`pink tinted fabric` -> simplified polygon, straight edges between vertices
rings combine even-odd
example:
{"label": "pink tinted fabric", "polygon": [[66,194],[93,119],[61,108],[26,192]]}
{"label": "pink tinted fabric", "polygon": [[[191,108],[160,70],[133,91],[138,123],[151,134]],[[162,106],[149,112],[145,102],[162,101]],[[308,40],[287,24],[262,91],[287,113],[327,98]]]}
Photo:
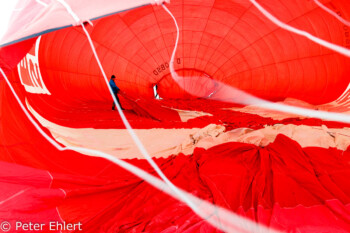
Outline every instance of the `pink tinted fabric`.
{"label": "pink tinted fabric", "polygon": [[[241,143],[225,143],[207,150],[198,149],[190,156],[174,156],[156,161],[172,182],[194,194],[262,224],[285,231],[317,232],[349,232],[349,185],[346,179],[349,175],[349,151],[318,148],[303,148],[287,137],[279,135],[273,144],[263,147]],[[344,91],[349,81],[350,66],[349,59],[283,30],[269,22],[247,1],[198,1],[175,1],[168,6],[179,22],[181,38],[175,60],[175,69],[188,77],[190,90],[205,97],[215,88],[210,81],[197,84],[199,77],[208,77],[242,89],[257,96],[272,100],[281,100],[291,97],[315,104],[326,103],[337,99]],[[23,171],[27,171],[32,180],[40,179],[39,202],[34,202],[25,195],[21,195],[0,212],[7,213],[12,209],[15,217],[31,218],[18,210],[17,203],[31,202],[33,210],[40,209],[51,211],[56,205],[63,220],[69,222],[82,221],[89,232],[138,231],[160,232],[164,231],[213,232],[217,231],[204,220],[193,214],[188,207],[151,187],[143,181],[106,160],[73,152],[59,152],[38,133],[23,113],[3,79],[0,79],[0,157],[2,170],[13,169],[18,175],[9,183],[6,179],[7,172],[0,176],[3,187],[14,187],[1,197],[3,202],[11,194],[33,187],[33,183],[23,184]],[[134,126],[141,128],[183,128],[204,127],[210,123],[224,125],[227,131],[239,127],[262,128],[265,124],[288,123],[345,127],[344,124],[311,119],[300,120],[295,118],[280,121],[225,109],[234,106],[205,99],[194,99],[191,93],[185,93],[171,81],[167,64],[175,42],[176,31],[172,20],[161,7],[145,6],[96,20],[93,27],[87,26],[108,77],[115,73],[117,85],[127,94],[121,99],[127,108],[126,114]],[[119,117],[111,109],[111,98],[81,27],[72,27],[42,35],[38,51],[30,50],[34,41],[26,41],[1,50],[1,67],[5,67],[10,79],[24,104],[26,100],[44,117],[60,125],[73,127],[124,128]],[[277,17],[287,23],[338,45],[348,46],[347,28],[310,1],[265,0],[262,4]],[[8,36],[7,42],[57,26],[69,25],[75,22],[56,1],[44,12],[37,6],[30,6],[34,11],[27,16],[29,26],[23,31],[24,26],[13,26],[19,30]],[[28,93],[22,86],[16,65],[27,51],[37,58],[43,81],[51,94]],[[101,1],[81,7],[78,1],[68,1],[83,20],[117,10],[106,3],[126,4],[125,1]],[[346,18],[350,15],[349,3],[345,0],[326,1],[326,5]],[[212,114],[182,122],[177,112],[171,108],[202,111]],[[127,160],[144,169],[154,173],[144,160]],[[157,83],[163,100],[157,102],[153,99],[153,87]],[[59,188],[68,193],[64,200]],[[49,171],[54,180],[49,186]],[[91,16],[90,9],[97,13]]]}

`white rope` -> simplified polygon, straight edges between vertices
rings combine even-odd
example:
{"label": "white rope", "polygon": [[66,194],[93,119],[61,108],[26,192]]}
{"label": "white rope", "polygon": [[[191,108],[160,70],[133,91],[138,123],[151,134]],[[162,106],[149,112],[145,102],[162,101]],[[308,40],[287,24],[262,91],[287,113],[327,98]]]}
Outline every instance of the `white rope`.
{"label": "white rope", "polygon": [[[165,175],[161,170],[159,167],[153,160],[134,131],[126,118],[118,102],[115,97],[111,88],[108,82],[108,80],[99,59],[92,41],[89,34],[88,33],[83,24],[81,24],[85,33],[86,34],[90,44],[91,48],[93,51],[94,55],[102,73],[106,84],[114,101],[116,104],[118,112],[128,132],[132,138],[142,155],[155,170],[160,177],[168,184],[170,188],[174,190],[174,192],[181,196],[181,194],[178,190],[178,189]],[[188,200],[186,196],[183,196],[183,201],[189,205],[189,207],[195,211],[196,207],[190,200]]]}
{"label": "white rope", "polygon": [[[81,25],[87,37],[95,57],[111,95],[117,107],[118,112],[129,133],[140,151],[157,173],[164,181],[163,182],[140,169],[134,166],[114,157],[111,155],[98,151],[79,147],[62,147],[47,135],[37,124],[27,111],[18,97],[11,84],[8,80],[4,72],[0,69],[17,101],[26,115],[41,135],[60,151],[69,150],[94,154],[113,162],[148,182],[155,187],[167,193],[180,201],[184,202],[196,213],[219,229],[229,232],[238,232],[237,226],[243,225],[242,228],[251,232],[272,232],[272,231],[249,220],[243,218],[229,211],[225,210],[210,203],[205,204],[207,209],[203,209],[202,207],[206,201],[195,197],[172,184],[149,155],[139,139],[132,129],[121,109],[108,82],[106,75],[99,59],[92,41],[82,22],[67,3],[63,0],[56,0],[62,4],[77,23]],[[220,212],[224,213],[222,219],[219,218],[214,220],[213,213],[217,214]],[[207,212],[212,216],[208,217]],[[228,223],[223,224],[224,220]],[[159,181],[155,182],[155,178]],[[234,220],[238,218],[238,222]]]}
{"label": "white rope", "polygon": [[189,193],[179,188],[177,188],[179,195],[164,182],[158,178],[133,165],[128,163],[109,154],[99,151],[85,148],[68,146],[64,148],[45,133],[29,113],[21,101],[2,69],[0,67],[0,71],[19,105],[29,120],[42,136],[58,150],[61,151],[74,151],[85,154],[88,153],[108,160],[114,163],[144,180],[156,188],[166,193],[175,199],[183,201],[182,197],[184,196],[196,206],[197,211],[195,213],[219,229],[228,232],[258,232],[265,233],[269,232],[273,233],[277,231],[259,225],[249,220],[239,216],[230,211],[212,204],[206,201],[196,197]]}
{"label": "white rope", "polygon": [[[177,199],[182,201],[187,200],[192,204],[187,203],[192,209],[191,205],[195,206],[194,211],[201,217],[205,218],[208,216],[202,213],[216,213],[218,216],[213,215],[207,220],[215,226],[222,230],[229,232],[236,232],[238,227],[241,227],[245,230],[253,232],[265,232],[270,230],[238,216],[229,211],[223,209],[205,201],[197,198],[181,190],[175,186],[169,181],[171,184],[164,182],[134,166],[105,153],[84,148],[72,147],[67,147],[63,148],[46,135],[49,142],[53,144],[57,144],[62,150],[72,150],[80,152],[85,152],[92,153],[109,160],[140,177],[159,189],[162,190]],[[262,100],[244,93],[248,98],[243,103],[255,104],[257,103],[267,108],[302,115],[306,114],[313,117],[339,121],[350,122],[349,117],[343,114],[330,113],[283,105]],[[322,40],[309,34],[309,33],[296,29],[279,21],[275,18],[258,4],[254,0],[250,0],[263,14],[279,26],[294,33],[304,36],[317,43],[342,54],[349,57],[349,50]],[[125,126],[133,132],[131,127],[121,110],[109,86],[107,78],[98,59],[97,55],[92,42],[83,24],[81,24],[88,37],[91,46],[107,85],[113,98],[116,103],[118,111],[121,116]],[[163,4],[163,7],[174,19],[178,32],[175,47],[172,54],[170,65],[170,70],[174,79],[179,81],[180,78],[175,71],[173,64],[179,38],[179,31],[178,26],[174,17],[167,8]],[[135,143],[139,142],[144,151],[156,166],[157,166],[143,147],[135,134],[136,139]],[[236,92],[238,90],[226,85],[222,84],[221,88],[230,88]],[[29,115],[23,105],[19,102],[22,108],[26,113],[27,117]],[[38,125],[39,131],[42,135],[45,135]],[[205,206],[205,209],[195,208],[198,206]],[[37,124],[31,118],[32,124]],[[224,213],[223,217],[218,213]],[[16,96],[17,101],[21,100]],[[142,154],[144,152],[139,148]],[[214,219],[213,217],[218,217],[218,219]],[[12,92],[16,95],[11,87]],[[200,201],[200,205],[196,204]],[[7,83],[11,85],[7,80],[6,78]],[[0,72],[4,75],[3,71]],[[57,0],[61,2],[63,0]],[[78,18],[77,22],[80,22]]]}
{"label": "white rope", "polygon": [[80,19],[71,8],[69,4],[68,4],[63,0],[55,0],[57,1],[63,5],[64,7],[73,18],[76,22],[76,25],[78,25],[82,23]]}
{"label": "white rope", "polygon": [[176,72],[175,73],[174,64],[175,53],[176,53],[179,40],[179,29],[177,21],[173,14],[170,11],[163,3],[162,6],[165,10],[172,18],[175,24],[177,32],[176,39],[173,51],[171,56],[169,68],[170,68],[170,71],[174,80],[179,84],[180,80],[180,79],[184,77],[182,77],[180,78]]}
{"label": "white rope", "polygon": [[336,13],[330,9],[328,8],[317,0],[314,0],[314,1],[319,7],[333,16],[338,20],[345,25],[350,27],[350,21],[348,21],[344,19]]}
{"label": "white rope", "polygon": [[[155,170],[157,173],[174,192],[182,198],[184,202],[188,204],[189,207],[195,211],[196,207],[190,200],[188,200],[186,196],[182,196],[178,189],[165,175],[158,166],[153,160],[146,150],[136,134],[133,130],[125,116],[117,100],[113,93],[113,91],[110,86],[108,80],[97,53],[90,36],[83,23],[80,23],[86,35],[95,58],[98,64],[100,71],[101,71],[106,85],[109,90],[111,96],[112,96],[113,100],[116,104],[118,112],[127,130],[130,135],[141,153],[148,162]],[[69,14],[71,14],[74,19],[77,18],[76,22],[81,22],[81,21],[71,9],[68,4],[66,4],[64,0],[57,0],[65,6]]]}
{"label": "white rope", "polygon": [[[217,88],[215,92],[210,98],[213,99],[225,102],[236,103],[247,105],[257,105],[263,108],[288,113],[321,119],[326,120],[335,121],[345,123],[350,123],[350,116],[345,114],[328,112],[309,109],[281,104],[275,103],[258,98],[243,91],[228,85],[216,80],[210,79],[210,81],[214,81]],[[176,50],[178,45],[179,37],[179,28],[176,19],[166,6],[162,5],[165,10],[172,18],[176,26],[177,34],[175,45],[171,56],[170,65],[170,72],[172,77],[177,83],[181,87],[186,91],[191,94],[193,94],[189,88],[192,85],[186,85],[180,80],[184,80],[184,77],[178,75],[174,69],[174,61]],[[201,79],[206,79],[207,77],[202,76]]]}
{"label": "white rope", "polygon": [[322,46],[339,53],[345,56],[350,57],[350,49],[347,49],[343,47],[329,42],[314,36],[307,32],[299,29],[297,29],[289,25],[284,23],[278,19],[269,12],[266,10],[259,4],[254,0],[249,0],[260,12],[272,22],[278,26],[286,30],[305,37],[314,42]]}
{"label": "white rope", "polygon": [[[339,21],[345,25],[349,27],[350,27],[350,21],[348,21],[343,18],[335,12],[328,8],[323,4],[318,1],[319,0],[314,0],[315,3],[322,9],[333,16]],[[336,101],[339,101],[345,97],[347,93],[350,89],[350,81],[349,84],[345,91],[343,93]]]}
{"label": "white rope", "polygon": [[36,2],[37,2],[45,7],[49,6],[48,5],[48,4],[40,0],[36,0]]}

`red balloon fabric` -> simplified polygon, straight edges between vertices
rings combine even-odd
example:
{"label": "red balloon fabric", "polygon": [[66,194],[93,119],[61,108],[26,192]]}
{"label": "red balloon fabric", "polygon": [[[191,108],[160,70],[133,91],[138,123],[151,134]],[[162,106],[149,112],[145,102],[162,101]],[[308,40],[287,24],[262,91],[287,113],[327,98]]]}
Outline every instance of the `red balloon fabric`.
{"label": "red balloon fabric", "polygon": [[[136,129],[160,129],[165,130],[201,129],[210,124],[224,126],[226,132],[241,128],[260,129],[278,124],[306,125],[345,129],[349,124],[293,116],[282,120],[231,110],[244,107],[237,104],[219,102],[211,99],[217,88],[215,80],[268,100],[281,101],[287,98],[294,98],[314,105],[328,103],[337,99],[346,89],[350,80],[350,59],[299,36],[282,29],[265,18],[249,1],[229,0],[175,0],[166,5],[178,21],[180,39],[173,66],[187,86],[185,91],[172,79],[169,64],[177,33],[173,20],[162,7],[149,5],[92,20],[93,25],[86,25],[107,76],[115,75],[117,85],[122,91],[119,97],[131,126]],[[198,216],[185,204],[170,197],[129,172],[107,160],[70,151],[59,151],[40,134],[26,117],[4,80],[0,78],[0,190],[0,220],[15,226],[17,221],[42,223],[46,226],[41,232],[52,232],[48,227],[49,222],[81,224],[83,232],[221,232]],[[350,184],[346,178],[350,175],[350,151],[334,148],[304,147],[281,133],[271,144],[264,146],[238,142],[228,142],[206,149],[197,147],[189,154],[170,154],[154,160],[172,183],[194,195],[272,229],[290,232],[350,232]],[[44,119],[67,129],[92,129],[124,130],[125,126],[117,112],[111,110],[112,99],[82,28],[78,26],[54,31],[41,36],[5,47],[0,49],[0,63],[23,104]],[[310,0],[264,0],[259,3],[283,22],[337,45],[350,48],[349,29]],[[321,2],[345,19],[350,19],[350,4],[348,0],[329,0]],[[144,159],[123,159],[156,176],[155,172]],[[184,111],[204,114],[184,121],[181,115]],[[42,129],[55,140],[59,137],[48,127]],[[160,99],[154,99],[156,85]],[[9,232],[25,232],[12,227]],[[43,122],[34,114],[39,125]],[[163,136],[159,141],[168,141]],[[137,158],[132,153],[129,158]]]}
{"label": "red balloon fabric", "polygon": [[[274,143],[265,148],[242,143],[226,143],[207,150],[197,149],[191,157],[180,155],[164,159],[157,159],[156,161],[170,180],[176,185],[202,198],[236,212],[243,216],[282,231],[319,232],[319,230],[329,232],[348,232],[350,227],[349,222],[349,190],[342,187],[349,187],[346,177],[350,174],[349,161],[350,151],[344,152],[332,149],[309,148],[303,149],[295,142],[284,136],[279,136]],[[14,198],[5,206],[13,211],[13,220],[38,221],[42,219],[51,221],[57,217],[46,215],[52,206],[57,205],[62,220],[72,223],[81,222],[84,232],[199,232],[219,232],[204,220],[195,215],[189,208],[159,191],[115,165],[108,165],[96,176],[95,172],[83,173],[75,170],[75,174],[64,172],[58,173],[20,167],[22,172],[9,176],[9,171],[20,169],[11,163],[1,163],[2,170],[7,177],[0,180],[2,184],[12,188],[14,193],[20,189],[27,195]],[[43,217],[37,214],[37,210],[32,208],[27,210],[27,215],[22,215],[23,207],[17,211],[18,201],[28,201],[36,208],[40,207]],[[27,188],[23,190],[23,180],[26,176],[31,182],[35,176],[36,183],[46,180],[47,185],[50,184],[47,195],[38,184],[25,182]],[[145,160],[130,160],[129,162],[152,173],[152,171]],[[34,195],[40,200],[47,199],[44,203],[36,203],[25,197],[36,190],[39,194]],[[51,162],[47,160],[46,165],[52,167]],[[98,162],[99,158],[94,158],[94,162]],[[100,167],[100,163],[96,163],[96,167]],[[2,218],[9,219],[9,215]]]}
{"label": "red balloon fabric", "polygon": [[[169,6],[178,22],[180,30],[180,39],[174,62],[175,70],[194,80],[190,87],[193,92],[208,96],[213,89],[213,84],[209,82],[201,83],[194,77],[204,75],[269,100],[282,100],[288,96],[316,104],[331,102],[343,93],[349,82],[349,59],[308,40],[278,27],[265,18],[260,12],[247,1],[198,1],[173,1]],[[183,98],[189,95],[180,91],[178,85],[164,83],[169,80],[169,66],[170,56],[175,44],[176,28],[172,19],[161,7],[147,6],[106,17],[93,21],[94,26],[87,25],[89,31],[107,75],[115,74],[121,90],[139,95],[151,97],[153,93],[152,86],[159,83],[159,90],[162,98]],[[109,98],[104,81],[82,29],[78,27],[71,27],[42,36],[38,56],[42,74],[49,89],[59,98],[98,99]],[[320,38],[345,47],[347,43],[349,29],[332,16],[324,11],[311,1],[300,0],[292,1],[267,0],[260,3],[276,17],[292,26],[310,33]],[[349,18],[350,7],[348,2],[343,0],[334,0],[328,6],[345,18]],[[59,88],[69,86],[69,90]]]}

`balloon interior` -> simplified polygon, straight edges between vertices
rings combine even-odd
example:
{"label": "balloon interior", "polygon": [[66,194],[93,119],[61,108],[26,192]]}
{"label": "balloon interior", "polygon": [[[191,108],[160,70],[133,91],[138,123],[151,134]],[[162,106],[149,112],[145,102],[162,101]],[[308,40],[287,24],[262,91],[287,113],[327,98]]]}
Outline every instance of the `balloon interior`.
{"label": "balloon interior", "polygon": [[[233,0],[173,0],[164,4],[172,16],[160,5],[145,1],[121,2],[110,11],[108,0],[92,1],[85,7],[73,1],[66,1],[83,21],[77,24],[60,1],[34,1],[25,5],[21,15],[27,20],[25,28],[16,16],[8,30],[7,39],[0,49],[0,66],[3,71],[0,80],[0,220],[12,226],[9,232],[23,232],[25,224],[42,223],[41,231],[86,232],[250,232],[249,224],[276,232],[350,232],[350,122],[324,117],[323,113],[336,113],[346,119],[350,118],[350,93],[348,87],[350,80],[350,57],[286,29],[267,18],[251,1]],[[346,23],[350,18],[350,2],[346,0],[309,1],[305,0],[261,0],[257,3],[283,23],[349,51],[350,47],[350,28]],[[125,162],[150,174],[169,188],[170,195],[128,169],[117,164],[115,160]],[[208,211],[207,219],[202,216],[207,209],[192,198],[187,201],[175,191],[181,190],[203,201],[213,208],[222,208],[231,216],[226,223],[221,215]],[[113,99],[107,82],[113,74],[120,91],[118,95],[123,109],[111,110]],[[300,112],[278,109],[282,106],[302,108]],[[173,187],[153,167],[158,167]],[[111,160],[99,155],[95,151],[110,155]],[[269,103],[277,109],[267,108],[261,101]],[[92,49],[95,49],[101,65],[97,61]],[[123,116],[131,126],[127,130]],[[248,221],[245,226],[240,226],[240,221]],[[84,28],[92,39],[90,44]],[[63,15],[55,18],[52,14]],[[50,228],[53,222],[56,228]]]}

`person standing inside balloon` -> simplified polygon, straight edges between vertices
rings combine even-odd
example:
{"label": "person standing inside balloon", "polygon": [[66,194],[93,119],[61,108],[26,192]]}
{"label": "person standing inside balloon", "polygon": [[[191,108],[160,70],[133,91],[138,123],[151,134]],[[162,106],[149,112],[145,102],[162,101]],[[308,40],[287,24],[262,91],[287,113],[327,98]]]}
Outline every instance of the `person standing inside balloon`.
{"label": "person standing inside balloon", "polygon": [[[110,80],[109,83],[110,86],[117,101],[122,110],[126,110],[121,106],[120,101],[118,97],[118,92],[120,91],[119,87],[115,84],[115,75],[112,75]],[[115,103],[113,100],[112,110],[115,110]]]}

